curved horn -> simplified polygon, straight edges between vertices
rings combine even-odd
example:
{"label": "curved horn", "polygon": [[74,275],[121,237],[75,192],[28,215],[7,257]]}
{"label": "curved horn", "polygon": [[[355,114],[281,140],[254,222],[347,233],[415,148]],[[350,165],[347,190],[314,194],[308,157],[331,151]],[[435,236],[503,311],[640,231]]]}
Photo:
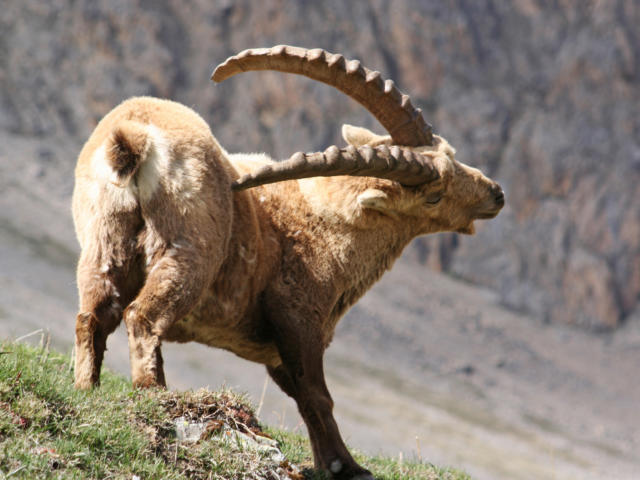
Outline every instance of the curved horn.
{"label": "curved horn", "polygon": [[424,121],[421,110],[412,106],[409,96],[399,91],[392,80],[383,80],[380,73],[363,67],[358,60],[346,61],[342,55],[329,53],[321,49],[308,50],[303,48],[282,45],[271,48],[249,49],[229,58],[215,69],[211,78],[217,83],[239,73],[254,70],[274,70],[303,75],[330,85],[338,89],[363,105],[385,128],[392,138],[394,144],[406,146],[415,146],[432,145],[433,141],[431,126]]}
{"label": "curved horn", "polygon": [[405,186],[414,186],[437,180],[440,176],[431,159],[425,156],[397,146],[390,146],[383,145],[375,147],[365,146],[359,147],[349,146],[343,150],[333,145],[323,152],[309,153],[298,152],[287,160],[264,166],[255,172],[245,175],[233,183],[232,188],[236,190],[241,190],[275,182],[319,176],[335,176],[340,175],[376,177],[398,181]]}

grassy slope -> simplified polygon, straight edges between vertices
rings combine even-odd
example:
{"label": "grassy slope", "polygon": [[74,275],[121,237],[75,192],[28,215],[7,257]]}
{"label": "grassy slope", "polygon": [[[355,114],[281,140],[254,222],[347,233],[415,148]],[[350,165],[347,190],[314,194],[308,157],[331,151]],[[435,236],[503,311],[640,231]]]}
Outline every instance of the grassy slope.
{"label": "grassy slope", "polygon": [[[47,350],[6,342],[0,346],[0,476],[7,478],[56,478],[197,479],[286,478],[289,471],[293,478],[305,478],[295,473],[288,463],[276,463],[266,455],[244,448],[233,442],[220,441],[223,435],[221,426],[260,434],[261,430],[246,399],[232,392],[171,392],[159,390],[135,391],[125,379],[109,372],[103,372],[101,388],[88,392],[74,391],[69,358]],[[368,458],[361,455],[357,458],[381,479],[428,479],[469,480],[468,475],[426,464],[400,463],[382,458]],[[288,461],[304,470],[306,478],[323,478],[304,469],[313,465],[307,438],[270,428],[267,433],[277,440]],[[195,444],[178,443],[172,419],[181,417],[209,422],[211,435]]]}

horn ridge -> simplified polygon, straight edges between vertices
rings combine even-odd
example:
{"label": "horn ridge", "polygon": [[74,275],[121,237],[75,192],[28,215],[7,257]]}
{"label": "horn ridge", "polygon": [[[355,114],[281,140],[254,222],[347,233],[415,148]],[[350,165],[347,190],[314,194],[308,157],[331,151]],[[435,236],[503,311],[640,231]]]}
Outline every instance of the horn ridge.
{"label": "horn ridge", "polygon": [[366,146],[357,147],[351,146],[341,149],[334,145],[321,152],[307,153],[297,152],[288,159],[277,163],[266,165],[254,172],[244,175],[232,184],[233,190],[242,190],[276,182],[320,176],[335,176],[342,175],[375,177],[397,181],[406,186],[417,186],[437,180],[440,176],[430,157],[413,152],[409,149],[394,145],[390,147],[382,145],[376,147]]}
{"label": "horn ridge", "polygon": [[321,49],[308,50],[303,48],[283,45],[270,48],[249,49],[229,58],[214,70],[211,78],[216,82],[220,82],[239,73],[254,70],[274,70],[303,75],[330,85],[338,89],[360,103],[373,114],[391,135],[395,144],[406,146],[433,145],[432,127],[422,119],[421,110],[414,107],[407,96],[400,91],[392,80],[383,80],[379,72],[367,69],[357,60],[347,60],[340,54],[334,54]]}

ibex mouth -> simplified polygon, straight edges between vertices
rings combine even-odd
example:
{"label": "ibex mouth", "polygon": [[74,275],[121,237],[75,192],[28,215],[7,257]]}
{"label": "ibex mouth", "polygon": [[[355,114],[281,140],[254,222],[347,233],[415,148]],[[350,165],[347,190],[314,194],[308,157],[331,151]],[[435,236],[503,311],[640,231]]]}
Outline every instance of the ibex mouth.
{"label": "ibex mouth", "polygon": [[502,201],[492,209],[482,211],[476,215],[477,220],[478,219],[491,219],[496,217],[504,206],[504,199],[502,199]]}
{"label": "ibex mouth", "polygon": [[476,219],[480,220],[489,219],[495,218],[497,216],[501,209],[501,207],[493,211],[489,212],[483,212],[476,215]]}

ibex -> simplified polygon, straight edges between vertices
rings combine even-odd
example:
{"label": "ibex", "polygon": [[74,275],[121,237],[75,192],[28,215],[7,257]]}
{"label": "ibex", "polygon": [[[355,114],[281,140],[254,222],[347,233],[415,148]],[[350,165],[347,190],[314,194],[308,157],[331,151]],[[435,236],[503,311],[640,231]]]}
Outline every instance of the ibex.
{"label": "ibex", "polygon": [[77,273],[80,303],[75,332],[75,386],[86,389],[98,384],[107,338],[123,319],[127,328],[133,386],[165,386],[161,348],[162,341],[197,342],[229,350],[246,359],[264,364],[271,378],[295,401],[308,429],[316,466],[341,479],[372,479],[371,473],[357,464],[345,447],[332,413],[333,402],[325,383],[322,358],[340,318],[384,273],[414,236],[444,231],[474,233],[474,220],[495,217],[505,203],[501,187],[482,173],[455,160],[453,148],[424,121],[420,110],[388,80],[354,62],[324,51],[284,46],[246,51],[219,65],[212,77],[217,82],[248,70],[274,70],[304,75],[337,88],[366,107],[391,135],[382,136],[346,124],[342,129],[347,148],[332,146],[320,153],[299,153],[277,164],[264,155],[228,154],[217,142],[204,120],[189,108],[170,101],[144,97],[127,100],[104,117],[82,149],[77,166],[72,212],[82,250]]}

